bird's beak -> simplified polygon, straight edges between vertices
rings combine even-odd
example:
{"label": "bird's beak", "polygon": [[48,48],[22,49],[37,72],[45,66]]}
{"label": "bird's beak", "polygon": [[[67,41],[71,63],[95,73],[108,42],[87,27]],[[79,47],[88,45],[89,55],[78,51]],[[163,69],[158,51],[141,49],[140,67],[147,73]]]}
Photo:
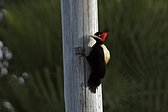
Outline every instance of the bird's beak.
{"label": "bird's beak", "polygon": [[89,35],[89,37],[92,37],[100,40],[102,39],[98,36],[96,35]]}

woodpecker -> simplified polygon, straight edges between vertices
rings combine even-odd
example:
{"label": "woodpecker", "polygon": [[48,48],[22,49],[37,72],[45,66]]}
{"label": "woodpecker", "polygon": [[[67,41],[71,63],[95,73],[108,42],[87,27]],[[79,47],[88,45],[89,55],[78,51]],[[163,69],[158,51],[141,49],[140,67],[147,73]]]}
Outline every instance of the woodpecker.
{"label": "woodpecker", "polygon": [[85,56],[91,67],[91,72],[89,76],[88,83],[89,90],[93,93],[97,93],[96,92],[97,87],[101,84],[101,79],[103,79],[105,75],[106,67],[106,66],[109,61],[110,57],[110,53],[106,46],[103,44],[106,39],[108,35],[108,31],[105,31],[101,32],[97,32],[93,35],[91,35],[89,36],[93,38],[97,41],[96,42],[92,47],[91,51],[87,57],[83,52],[84,51],[78,51],[81,52],[77,54],[81,54]]}
{"label": "woodpecker", "polygon": [[108,32],[106,31],[102,31],[104,32],[97,32],[93,35],[90,37],[93,37],[96,41],[96,42],[92,47],[91,51],[88,56],[86,56],[87,61],[88,61],[91,67],[91,73],[88,80],[88,85],[89,89],[92,93],[96,93],[96,89],[101,83],[101,79],[103,79],[105,75],[106,67],[106,66],[109,61],[110,57],[110,53],[106,46],[103,44],[106,39],[108,35]]}

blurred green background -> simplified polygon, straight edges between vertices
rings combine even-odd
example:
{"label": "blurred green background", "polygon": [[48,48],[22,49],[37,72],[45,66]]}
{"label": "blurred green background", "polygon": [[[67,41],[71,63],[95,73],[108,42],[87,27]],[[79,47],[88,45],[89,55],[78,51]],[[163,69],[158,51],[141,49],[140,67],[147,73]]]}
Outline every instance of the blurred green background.
{"label": "blurred green background", "polygon": [[[111,52],[112,57],[108,66],[106,75],[103,84],[104,112],[167,112],[168,108],[168,43],[167,45],[168,39],[168,0],[110,0],[106,1],[102,0],[98,0],[99,4],[99,29],[102,30],[109,27],[110,33],[110,38],[105,42]],[[4,77],[0,78],[0,112],[64,112],[63,89],[62,57],[61,23],[60,4],[60,0],[4,0],[3,5],[7,11],[4,18],[0,23],[0,40],[13,52],[13,58],[9,62],[8,75]],[[23,83],[17,83],[23,76],[24,72],[28,73],[28,78],[24,78]],[[5,107],[5,102],[10,102],[12,109]]]}

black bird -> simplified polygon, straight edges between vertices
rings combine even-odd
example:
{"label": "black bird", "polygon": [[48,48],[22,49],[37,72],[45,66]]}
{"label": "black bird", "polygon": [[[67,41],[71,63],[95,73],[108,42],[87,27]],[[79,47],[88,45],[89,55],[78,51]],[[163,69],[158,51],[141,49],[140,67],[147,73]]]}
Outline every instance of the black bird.
{"label": "black bird", "polygon": [[91,73],[88,80],[88,85],[89,89],[92,93],[96,93],[96,89],[101,83],[101,79],[103,79],[105,75],[106,67],[106,66],[109,61],[110,57],[110,53],[106,46],[103,44],[107,37],[108,33],[107,31],[102,31],[104,32],[97,32],[93,35],[89,36],[95,39],[96,41],[96,42],[92,47],[91,51],[88,56],[85,55],[84,50],[83,51],[80,47],[76,49],[76,54],[80,54],[81,56],[85,56],[91,67]]}
{"label": "black bird", "polygon": [[88,85],[89,89],[92,93],[96,93],[96,89],[101,83],[101,79],[103,79],[105,75],[106,67],[106,66],[109,61],[110,57],[110,53],[106,46],[103,44],[107,37],[108,33],[107,31],[102,31],[104,32],[97,32],[93,35],[90,37],[93,37],[96,41],[96,42],[92,47],[92,49],[90,53],[86,58],[90,65],[92,70],[88,80]]}

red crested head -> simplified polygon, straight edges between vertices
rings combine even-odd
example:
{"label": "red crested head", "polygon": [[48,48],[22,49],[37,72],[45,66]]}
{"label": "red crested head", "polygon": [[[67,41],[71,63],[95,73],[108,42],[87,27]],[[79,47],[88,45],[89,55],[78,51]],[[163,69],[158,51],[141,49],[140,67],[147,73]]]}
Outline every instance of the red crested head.
{"label": "red crested head", "polygon": [[108,35],[108,31],[105,31],[101,32],[96,32],[94,35],[96,36],[91,36],[94,38],[99,41],[103,41],[103,43],[106,39]]}
{"label": "red crested head", "polygon": [[101,32],[97,32],[92,36],[90,37],[92,37],[100,44],[102,44],[106,39],[108,35],[108,31],[105,31]]}
{"label": "red crested head", "polygon": [[108,32],[106,31],[104,32],[102,32],[101,37],[101,41],[103,41],[103,43],[106,39],[108,35]]}

